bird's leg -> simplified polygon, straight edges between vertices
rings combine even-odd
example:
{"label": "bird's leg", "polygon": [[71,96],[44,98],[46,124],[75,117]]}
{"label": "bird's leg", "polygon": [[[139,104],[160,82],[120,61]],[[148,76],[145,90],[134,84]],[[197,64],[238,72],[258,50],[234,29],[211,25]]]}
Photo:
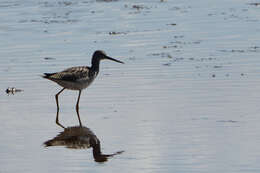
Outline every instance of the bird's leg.
{"label": "bird's leg", "polygon": [[81,92],[81,90],[79,90],[79,93],[76,106],[76,110],[79,122],[79,123],[82,128],[82,124],[80,119],[79,110],[79,103]]}
{"label": "bird's leg", "polygon": [[56,120],[56,124],[63,128],[66,128],[64,126],[59,123],[59,105],[58,98],[59,94],[66,88],[63,88],[62,90],[58,92],[55,96],[57,107]]}

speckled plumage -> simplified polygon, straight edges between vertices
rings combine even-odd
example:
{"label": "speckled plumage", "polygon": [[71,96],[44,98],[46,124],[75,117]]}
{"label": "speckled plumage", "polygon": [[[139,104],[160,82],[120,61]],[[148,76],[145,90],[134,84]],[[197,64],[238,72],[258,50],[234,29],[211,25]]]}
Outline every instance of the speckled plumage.
{"label": "speckled plumage", "polygon": [[91,67],[83,66],[79,66],[77,67],[73,67],[66,69],[63,71],[55,73],[45,73],[44,79],[45,78],[46,78],[55,82],[61,86],[67,89],[74,90],[81,90],[87,88],[94,80],[98,74],[98,71],[93,71],[89,68]]}
{"label": "speckled plumage", "polygon": [[73,90],[77,90],[80,92],[79,93],[76,106],[76,110],[80,126],[82,126],[82,125],[79,114],[79,103],[81,92],[81,91],[89,86],[94,80],[98,74],[99,72],[99,67],[100,61],[106,59],[114,61],[120,63],[124,63],[120,61],[112,58],[106,55],[104,51],[98,50],[96,51],[95,51],[92,57],[91,67],[85,66],[72,67],[64,70],[60,72],[52,73],[44,73],[43,79],[44,78],[45,78],[55,82],[64,88],[55,95],[55,96],[57,107],[56,120],[56,124],[57,124],[63,128],[65,127],[59,123],[59,107],[58,98],[59,94],[65,90],[66,89]]}

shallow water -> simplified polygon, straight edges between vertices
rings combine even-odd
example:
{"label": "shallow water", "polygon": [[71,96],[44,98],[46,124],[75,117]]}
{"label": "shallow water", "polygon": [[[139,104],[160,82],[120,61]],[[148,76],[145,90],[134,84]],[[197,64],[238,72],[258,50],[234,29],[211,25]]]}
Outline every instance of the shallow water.
{"label": "shallow water", "polygon": [[[145,1],[97,0],[35,1],[31,0],[13,1],[0,1],[0,66],[1,78],[0,107],[1,111],[0,122],[1,139],[0,144],[0,172],[99,172],[113,172],[117,171],[132,172],[229,172],[259,172],[260,139],[259,128],[260,73],[260,64],[259,57],[260,47],[259,30],[260,6],[252,4],[256,1],[229,0],[225,1],[162,1],[158,0]],[[108,61],[102,62],[100,74],[91,86],[81,94],[80,111],[82,122],[96,134],[100,141],[104,154],[124,150],[125,152],[112,158],[102,164],[94,162],[91,149],[83,150],[73,150],[62,147],[44,148],[43,142],[56,136],[62,129],[55,124],[56,108],[54,96],[61,88],[57,85],[40,77],[41,73],[59,71],[72,66],[89,64],[92,53],[98,49],[105,50],[109,56],[122,60],[124,65]],[[75,109],[77,91],[64,91],[60,96],[60,122],[66,127],[78,125]],[[9,87],[15,87],[25,91],[7,95],[4,90]]]}

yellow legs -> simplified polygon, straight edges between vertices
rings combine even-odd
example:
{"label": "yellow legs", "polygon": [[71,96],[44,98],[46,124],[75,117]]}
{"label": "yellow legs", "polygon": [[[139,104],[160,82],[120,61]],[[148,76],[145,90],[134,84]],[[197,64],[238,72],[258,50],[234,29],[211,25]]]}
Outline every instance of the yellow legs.
{"label": "yellow legs", "polygon": [[[57,107],[56,120],[56,124],[63,128],[65,128],[64,126],[59,123],[59,103],[58,98],[59,94],[65,90],[65,88],[62,89],[62,90],[58,92],[55,96]],[[80,121],[79,108],[79,103],[81,92],[81,90],[79,90],[79,93],[76,106],[76,110],[80,126],[82,126],[81,119]]]}

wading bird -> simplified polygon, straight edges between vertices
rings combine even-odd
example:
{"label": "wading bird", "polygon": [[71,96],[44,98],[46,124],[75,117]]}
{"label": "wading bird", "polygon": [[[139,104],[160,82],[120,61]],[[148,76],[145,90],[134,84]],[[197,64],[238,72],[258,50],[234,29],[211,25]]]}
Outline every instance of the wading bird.
{"label": "wading bird", "polygon": [[55,82],[59,85],[63,87],[55,96],[57,107],[56,122],[55,123],[63,128],[65,127],[59,123],[59,105],[58,98],[59,94],[65,90],[65,89],[74,90],[78,90],[79,92],[77,101],[76,106],[76,110],[80,126],[82,126],[79,113],[79,103],[80,99],[81,91],[86,88],[91,84],[98,74],[99,73],[99,69],[100,61],[106,59],[114,61],[119,63],[123,63],[123,62],[112,58],[106,55],[104,51],[98,50],[96,51],[95,51],[92,57],[92,63],[91,67],[86,66],[82,66],[72,67],[64,70],[64,71],[53,73],[44,73],[43,79],[44,78],[45,78]]}

